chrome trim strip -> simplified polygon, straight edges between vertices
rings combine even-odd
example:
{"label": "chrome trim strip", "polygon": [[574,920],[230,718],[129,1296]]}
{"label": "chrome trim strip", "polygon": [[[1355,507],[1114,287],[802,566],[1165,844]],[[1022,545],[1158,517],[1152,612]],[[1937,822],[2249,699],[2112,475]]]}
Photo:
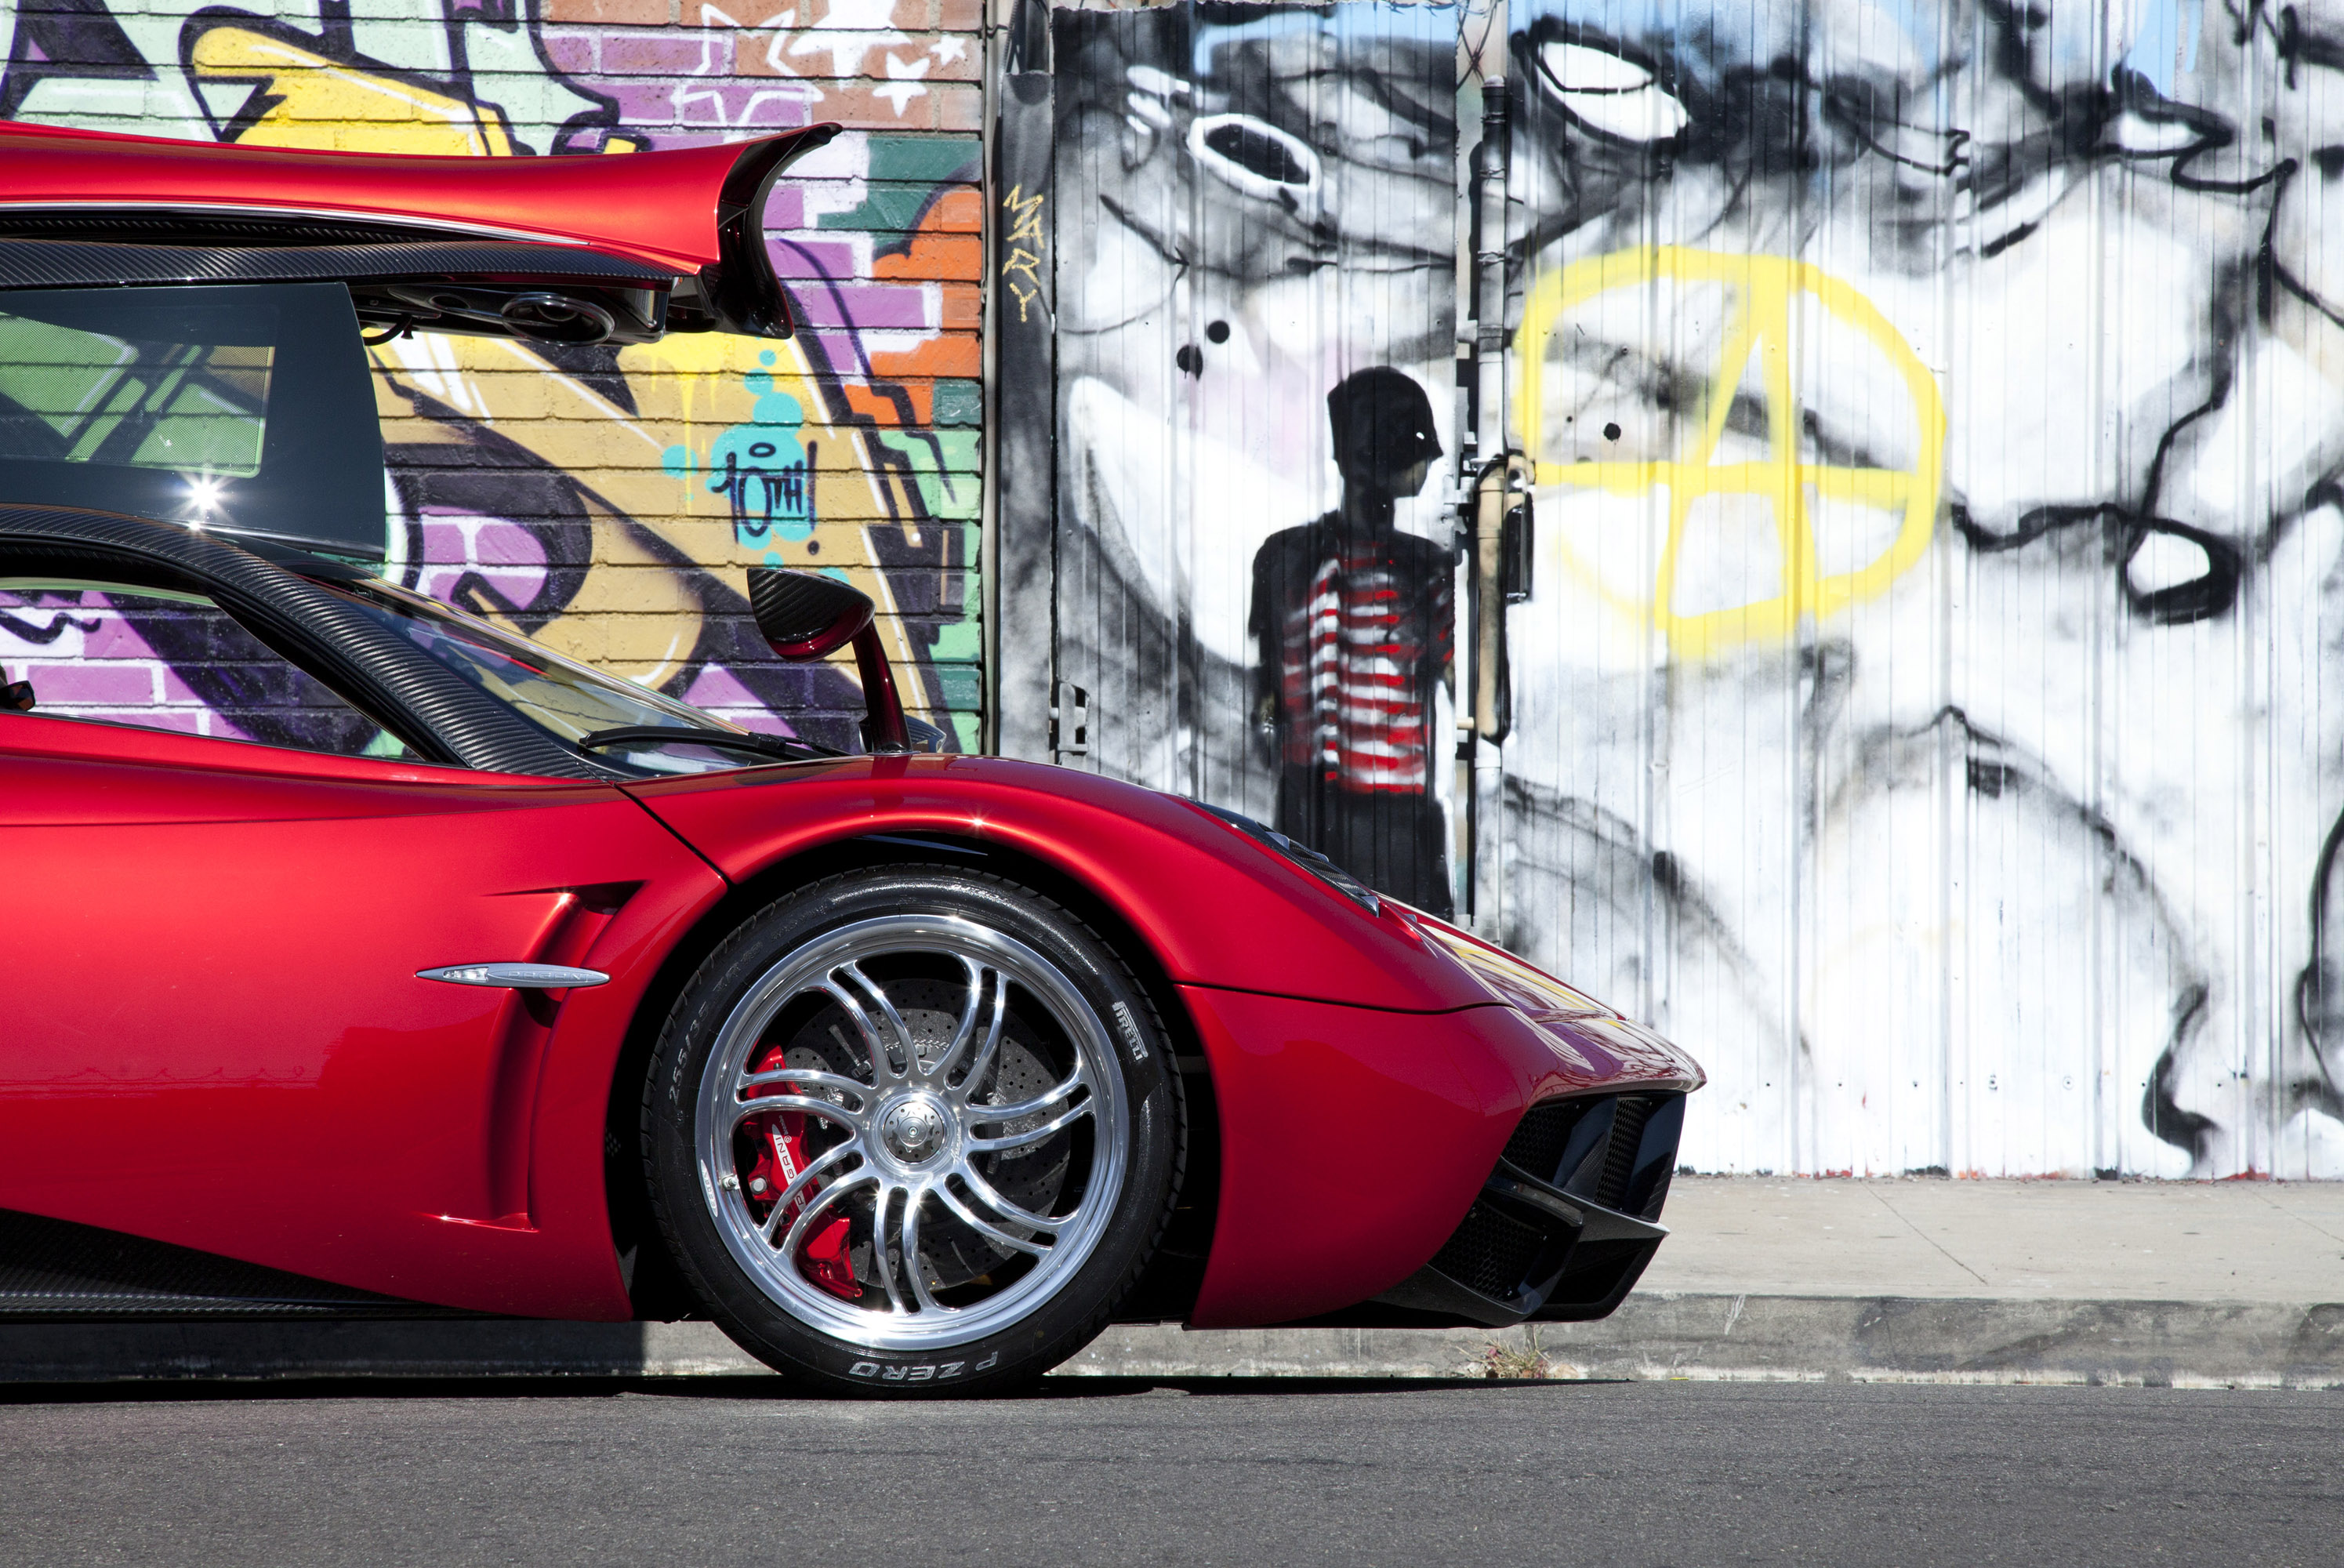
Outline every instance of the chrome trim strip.
{"label": "chrome trim strip", "polygon": [[584,988],[606,984],[611,976],[604,973],[585,968],[522,962],[493,962],[450,966],[416,972],[416,978],[465,986],[539,990]]}

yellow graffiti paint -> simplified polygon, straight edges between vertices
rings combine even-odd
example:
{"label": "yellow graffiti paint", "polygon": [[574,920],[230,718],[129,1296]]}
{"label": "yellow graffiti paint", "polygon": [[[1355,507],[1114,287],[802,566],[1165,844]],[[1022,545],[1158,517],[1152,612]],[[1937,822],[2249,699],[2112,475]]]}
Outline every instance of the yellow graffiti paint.
{"label": "yellow graffiti paint", "polygon": [[234,138],[241,145],[317,147],[453,156],[505,156],[514,152],[510,134],[500,111],[376,69],[332,59],[286,39],[232,24],[209,27],[196,37],[188,56],[188,71],[199,86],[250,86],[264,107]]}
{"label": "yellow graffiti paint", "polygon": [[[1666,505],[1667,524],[1648,598],[1621,593],[1566,546],[1566,560],[1615,608],[1650,616],[1678,656],[1698,657],[1747,642],[1788,637],[1806,616],[1821,618],[1882,592],[1924,555],[1933,532],[1941,492],[1945,415],[1936,383],[1897,329],[1858,291],[1802,260],[1662,247],[1642,247],[1576,262],[1540,277],[1527,296],[1519,336],[1517,411],[1537,485],[1568,487]],[[1726,300],[1714,363],[1669,459],[1545,461],[1546,367],[1559,333],[1571,331],[1574,313],[1605,294],[1662,285],[1714,286]],[[1854,467],[1800,460],[1805,415],[1793,371],[1793,314],[1803,297],[1878,350],[1910,399],[1916,439],[1910,468]],[[1676,597],[1689,563],[1691,513],[1707,498],[1755,501],[1770,510],[1781,563],[1773,589],[1735,605],[1680,614]],[[1823,571],[1810,511],[1814,499],[1884,511],[1894,520],[1894,536],[1871,559],[1848,570]],[[1764,457],[1755,461],[1718,460],[1730,413],[1753,374],[1765,410]]]}
{"label": "yellow graffiti paint", "polygon": [[[753,420],[758,399],[749,381],[761,371],[797,404],[803,420],[797,433],[807,451],[813,514],[825,523],[816,539],[789,540],[777,533],[763,547],[746,548],[735,536],[729,505],[701,473],[678,481],[664,471],[638,471],[633,482],[644,491],[629,508],[638,518],[680,509],[690,518],[692,560],[739,568],[764,562],[840,573],[877,604],[890,657],[900,668],[913,668],[926,656],[895,611],[893,583],[874,535],[916,533],[915,514],[886,494],[884,470],[867,460],[861,440],[850,427],[832,425],[823,414],[825,400],[811,371],[803,339],[771,340],[724,334],[680,334],[621,349],[618,361],[636,393],[639,426],[663,450],[676,445],[703,454],[718,433]],[[851,652],[842,650],[834,662],[852,674]],[[651,492],[664,482],[663,505]],[[743,576],[728,578],[736,590],[746,582]]]}
{"label": "yellow graffiti paint", "polygon": [[[868,536],[897,525],[851,430],[828,424],[800,341],[686,333],[621,349],[618,359],[637,402],[631,413],[512,339],[419,334],[371,348],[385,441],[409,450],[459,449],[489,430],[576,484],[593,523],[595,560],[565,611],[530,635],[558,650],[654,687],[678,677],[699,640],[709,575],[738,593],[746,592],[743,568],[773,560],[790,567],[836,571],[875,600],[892,659],[910,669],[924,655],[894,609],[888,576]],[[752,419],[756,400],[747,379],[762,369],[798,402],[806,419],[800,433],[813,458],[814,511],[828,523],[819,541],[774,540],[767,549],[745,549],[736,538],[729,503],[699,475],[679,480],[662,462],[672,446],[703,450],[716,433]],[[839,666],[852,675],[851,654],[841,652]]]}

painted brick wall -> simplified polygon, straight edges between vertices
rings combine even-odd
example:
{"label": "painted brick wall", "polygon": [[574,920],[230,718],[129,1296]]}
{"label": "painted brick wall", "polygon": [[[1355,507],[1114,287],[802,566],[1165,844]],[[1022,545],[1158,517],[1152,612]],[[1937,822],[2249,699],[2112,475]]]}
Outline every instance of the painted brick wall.
{"label": "painted brick wall", "polygon": [[[979,721],[978,609],[981,45],[975,0],[817,0],[743,13],[676,0],[316,0],[251,10],[185,3],[23,0],[0,6],[0,114],[32,121],[242,143],[482,156],[617,156],[838,120],[851,132],[807,161],[768,213],[768,241],[806,329],[786,344],[702,336],[619,349],[540,350],[483,339],[411,338],[374,349],[395,493],[387,541],[392,576],[744,723],[844,742],[859,701],[845,665],[811,673],[776,666],[745,622],[740,568],[763,561],[839,572],[877,597],[914,704],[972,748]],[[204,693],[202,673],[132,639],[108,642],[144,677],[90,687],[86,712],[127,713],[94,695],[106,690]],[[52,623],[68,606],[14,604],[0,623],[0,665],[18,679],[54,663]],[[235,733],[233,716],[183,720]]]}

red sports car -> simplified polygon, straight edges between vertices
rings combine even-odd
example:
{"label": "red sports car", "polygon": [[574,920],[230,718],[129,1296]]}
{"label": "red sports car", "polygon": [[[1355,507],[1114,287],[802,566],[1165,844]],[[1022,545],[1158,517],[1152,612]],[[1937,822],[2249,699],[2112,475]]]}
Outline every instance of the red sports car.
{"label": "red sports car", "polygon": [[[0,1317],[506,1314],[600,1320],[705,1315],[783,1372],[838,1391],[981,1391],[1032,1378],[1111,1323],[1492,1325],[1609,1313],[1652,1256],[1694,1063],[1646,1029],[1466,933],[1379,896],[1310,850],[1241,816],[1074,771],[933,751],[898,701],[866,599],[834,579],[760,568],[746,586],[761,634],[784,660],[854,653],[868,716],[854,754],[746,730],[380,580],[358,561],[380,549],[384,468],[362,334],[450,331],[591,344],[696,329],[785,335],[790,320],[758,228],[764,190],[830,127],[734,146],[600,159],[454,160],[258,151],[0,126],[0,618],[42,656],[16,661],[0,700],[0,862],[8,867],[6,1039],[0,1061]],[[131,638],[208,671],[205,700],[155,723],[89,716],[86,679]]]}

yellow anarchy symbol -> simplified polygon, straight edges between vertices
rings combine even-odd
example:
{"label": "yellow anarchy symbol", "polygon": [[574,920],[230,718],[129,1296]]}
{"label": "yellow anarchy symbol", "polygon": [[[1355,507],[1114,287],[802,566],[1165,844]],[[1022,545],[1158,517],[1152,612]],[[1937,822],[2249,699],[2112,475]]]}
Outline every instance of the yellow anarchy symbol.
{"label": "yellow anarchy symbol", "polygon": [[[1935,379],[1894,326],[1856,290],[1804,262],[1784,258],[1720,253],[1663,246],[1639,248],[1578,261],[1538,278],[1526,298],[1520,336],[1519,423],[1538,486],[1574,486],[1631,499],[1666,495],[1668,526],[1648,604],[1605,589],[1591,563],[1564,545],[1572,566],[1596,582],[1598,593],[1626,612],[1650,614],[1678,655],[1697,657],[1742,642],[1790,636],[1805,615],[1822,617],[1877,593],[1923,556],[1933,532],[1939,500],[1945,432],[1944,408]],[[1676,456],[1667,460],[1543,461],[1545,369],[1554,337],[1576,307],[1612,290],[1663,282],[1722,285],[1727,299],[1716,364],[1699,402],[1680,423]],[[1918,430],[1910,469],[1852,467],[1801,460],[1804,415],[1793,373],[1793,308],[1803,296],[1879,349],[1908,390]],[[1689,513],[1704,497],[1753,497],[1770,506],[1781,562],[1773,594],[1732,607],[1680,614],[1675,608],[1680,571],[1685,566]],[[1809,497],[1899,515],[1894,539],[1866,562],[1830,573],[1820,568]],[[1766,415],[1765,457],[1754,461],[1716,460],[1737,394],[1748,380],[1754,355]]]}

